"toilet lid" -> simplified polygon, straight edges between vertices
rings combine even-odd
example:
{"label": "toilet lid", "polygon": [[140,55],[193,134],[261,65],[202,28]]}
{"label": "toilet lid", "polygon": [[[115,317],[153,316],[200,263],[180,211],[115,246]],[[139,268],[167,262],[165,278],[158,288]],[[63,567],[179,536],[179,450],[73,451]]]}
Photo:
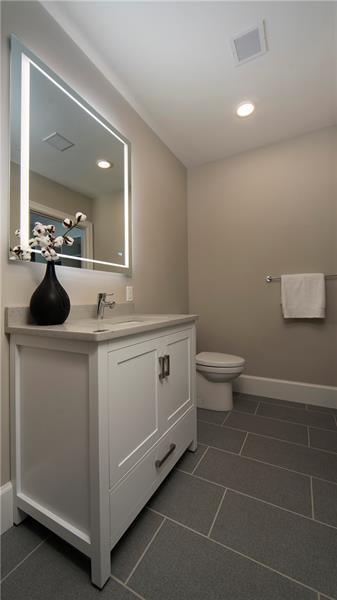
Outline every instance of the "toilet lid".
{"label": "toilet lid", "polygon": [[220,353],[212,352],[202,352],[196,355],[196,362],[201,365],[217,367],[235,367],[244,366],[245,360],[241,357],[229,354]]}

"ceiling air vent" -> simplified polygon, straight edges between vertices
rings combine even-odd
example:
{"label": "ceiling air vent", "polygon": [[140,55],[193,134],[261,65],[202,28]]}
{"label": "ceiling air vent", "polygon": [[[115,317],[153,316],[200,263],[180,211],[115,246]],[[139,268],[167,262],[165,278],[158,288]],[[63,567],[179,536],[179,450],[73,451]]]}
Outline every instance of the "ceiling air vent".
{"label": "ceiling air vent", "polygon": [[58,133],[56,132],[55,132],[50,135],[44,138],[42,141],[47,143],[54,148],[62,152],[74,146],[74,143],[70,141]]}
{"label": "ceiling air vent", "polygon": [[231,46],[236,66],[237,66],[255,58],[265,53],[267,50],[264,21],[261,21],[259,24],[235,36],[231,40]]}

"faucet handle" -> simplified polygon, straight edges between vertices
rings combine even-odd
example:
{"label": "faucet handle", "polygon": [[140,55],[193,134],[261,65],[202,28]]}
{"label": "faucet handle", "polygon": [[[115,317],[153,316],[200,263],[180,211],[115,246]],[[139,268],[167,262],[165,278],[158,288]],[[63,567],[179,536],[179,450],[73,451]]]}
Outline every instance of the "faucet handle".
{"label": "faucet handle", "polygon": [[98,300],[102,300],[105,301],[107,297],[112,296],[113,298],[114,294],[113,292],[109,293],[105,292],[101,292],[99,293],[98,294]]}

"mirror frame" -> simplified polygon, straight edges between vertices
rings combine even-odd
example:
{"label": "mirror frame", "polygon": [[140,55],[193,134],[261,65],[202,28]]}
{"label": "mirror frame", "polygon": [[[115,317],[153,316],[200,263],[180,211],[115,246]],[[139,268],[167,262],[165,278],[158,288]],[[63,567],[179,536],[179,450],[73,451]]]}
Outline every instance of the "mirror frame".
{"label": "mirror frame", "polygon": [[[31,51],[21,43],[13,33],[10,37],[10,145],[9,162],[11,158],[11,134],[13,114],[13,110],[15,95],[19,89],[20,123],[20,244],[28,246],[29,235],[29,150],[30,132],[29,128],[30,114],[30,70],[31,64],[61,90],[118,140],[123,143],[124,151],[124,264],[120,264],[88,258],[74,258],[84,263],[106,265],[107,271],[122,273],[131,277],[132,256],[131,189],[131,143],[121,134],[87,102]],[[18,82],[18,72],[21,76]],[[18,262],[11,260],[11,264]],[[69,257],[60,253],[60,256]]]}

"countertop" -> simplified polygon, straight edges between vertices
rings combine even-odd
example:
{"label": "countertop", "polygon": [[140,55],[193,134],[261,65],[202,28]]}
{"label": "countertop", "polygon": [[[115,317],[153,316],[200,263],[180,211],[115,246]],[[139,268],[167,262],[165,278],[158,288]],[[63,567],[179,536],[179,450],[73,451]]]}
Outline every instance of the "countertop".
{"label": "countertop", "polygon": [[114,316],[110,316],[107,311],[104,320],[93,317],[93,306],[87,311],[91,316],[84,316],[84,307],[77,307],[82,310],[76,311],[76,307],[72,307],[72,312],[69,319],[63,325],[40,326],[27,322],[29,318],[29,312],[27,308],[10,307],[6,309],[6,332],[12,334],[20,334],[96,342],[101,342],[148,332],[195,322],[198,315],[182,314],[141,314],[130,312],[126,315],[124,309],[114,311]]}

